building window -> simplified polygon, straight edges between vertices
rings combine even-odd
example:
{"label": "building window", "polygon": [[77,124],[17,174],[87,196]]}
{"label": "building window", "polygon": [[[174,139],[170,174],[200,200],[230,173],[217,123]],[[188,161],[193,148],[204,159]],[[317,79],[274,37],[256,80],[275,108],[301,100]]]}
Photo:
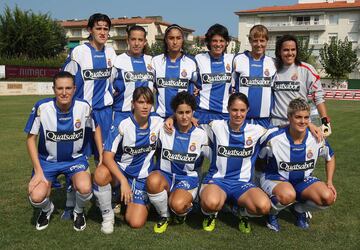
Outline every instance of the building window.
{"label": "building window", "polygon": [[358,42],[358,33],[356,32],[352,32],[348,33],[348,38],[349,42],[356,43]]}
{"label": "building window", "polygon": [[332,39],[333,39],[337,40],[338,38],[338,34],[336,33],[328,33],[328,42],[330,43]]}
{"label": "building window", "polygon": [[338,23],[338,15],[336,14],[332,14],[334,15],[329,15],[329,24],[332,25],[337,25]]}
{"label": "building window", "polygon": [[82,35],[81,29],[73,29],[72,32],[72,36],[75,37],[81,37]]}
{"label": "building window", "polygon": [[320,18],[319,16],[314,16],[314,25],[319,25],[320,24],[320,20],[319,22]]}
{"label": "building window", "polygon": [[309,25],[310,23],[310,16],[300,16],[296,17],[296,25]]}
{"label": "building window", "polygon": [[118,27],[116,28],[116,32],[117,34],[115,35],[122,36],[126,36],[127,35],[126,28],[127,27]]}
{"label": "building window", "polygon": [[315,34],[313,36],[312,43],[314,44],[318,44],[319,42],[319,35]]}

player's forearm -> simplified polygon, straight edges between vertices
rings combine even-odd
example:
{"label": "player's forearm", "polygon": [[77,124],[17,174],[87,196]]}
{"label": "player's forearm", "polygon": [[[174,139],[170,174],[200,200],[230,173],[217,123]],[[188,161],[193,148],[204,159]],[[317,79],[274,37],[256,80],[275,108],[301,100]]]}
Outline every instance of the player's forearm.
{"label": "player's forearm", "polygon": [[101,130],[99,126],[97,126],[94,133],[94,138],[97,149],[99,153],[99,155],[102,155],[103,154],[103,150],[102,137]]}
{"label": "player's forearm", "polygon": [[105,151],[104,150],[103,157],[103,162],[104,164],[109,170],[112,174],[113,175],[117,178],[121,185],[121,183],[123,183],[127,182],[127,181],[126,177],[122,174],[118,167],[117,163],[114,160],[114,158],[115,154],[111,152]]}
{"label": "player's forearm", "polygon": [[333,156],[330,161],[327,161],[326,164],[326,169],[327,183],[329,184],[333,184],[333,179],[335,171],[335,156]]}
{"label": "player's forearm", "polygon": [[328,117],[327,112],[327,111],[326,107],[325,102],[323,102],[321,103],[316,106],[319,114],[320,118],[327,117]]}
{"label": "player's forearm", "polygon": [[38,151],[36,145],[36,141],[37,137],[38,136],[29,134],[27,140],[27,148],[30,158],[32,162],[33,167],[35,174],[41,174],[43,173],[40,162],[38,156]]}

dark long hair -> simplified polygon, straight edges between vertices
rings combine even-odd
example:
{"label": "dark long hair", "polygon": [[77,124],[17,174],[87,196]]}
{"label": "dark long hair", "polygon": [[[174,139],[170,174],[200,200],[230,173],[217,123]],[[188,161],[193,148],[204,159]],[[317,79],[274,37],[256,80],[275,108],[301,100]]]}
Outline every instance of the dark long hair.
{"label": "dark long hair", "polygon": [[295,65],[300,65],[301,63],[300,59],[299,58],[299,51],[298,42],[295,36],[288,34],[286,35],[284,35],[277,40],[276,43],[276,47],[275,52],[276,60],[275,64],[278,71],[282,69],[284,65],[282,60],[281,57],[281,51],[283,43],[288,41],[292,41],[294,42],[296,46],[296,50]]}
{"label": "dark long hair", "polygon": [[182,49],[182,53],[185,54],[185,37],[183,29],[179,25],[175,24],[171,24],[173,25],[168,26],[166,30],[165,31],[163,41],[164,50],[164,54],[167,58],[168,54],[168,47],[166,41],[166,39],[170,31],[170,30],[175,29],[179,30],[181,32],[183,40]]}

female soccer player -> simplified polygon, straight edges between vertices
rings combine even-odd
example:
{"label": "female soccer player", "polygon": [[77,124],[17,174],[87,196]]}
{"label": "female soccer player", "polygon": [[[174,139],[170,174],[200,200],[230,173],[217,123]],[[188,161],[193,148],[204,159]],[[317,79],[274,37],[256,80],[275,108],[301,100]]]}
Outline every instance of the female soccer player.
{"label": "female soccer player", "polygon": [[170,107],[170,103],[173,97],[179,92],[183,91],[187,91],[192,94],[194,90],[193,82],[196,74],[196,64],[194,60],[186,55],[184,49],[184,31],[180,26],[173,24],[168,27],[165,31],[164,40],[164,54],[159,55],[154,57],[152,61],[152,66],[155,77],[155,87],[157,91],[156,95],[157,99],[157,107],[156,111],[161,117],[166,118],[174,114]]}
{"label": "female soccer player", "polygon": [[[28,133],[27,142],[27,147],[33,166],[33,175],[28,187],[29,199],[32,205],[37,208],[41,208],[41,212],[37,220],[36,225],[36,230],[43,230],[48,226],[51,215],[54,209],[54,205],[49,198],[51,190],[51,183],[56,180],[58,175],[64,174],[67,179],[71,179],[75,192],[75,207],[73,212],[74,218],[74,230],[79,231],[85,230],[86,224],[84,210],[85,204],[92,196],[90,173],[87,171],[89,164],[84,150],[92,131],[95,131],[95,141],[99,152],[102,152],[101,132],[99,127],[95,127],[90,105],[85,101],[74,97],[76,89],[74,78],[69,72],[60,72],[54,76],[53,86],[55,98],[46,98],[36,103],[31,113],[25,128],[25,132]],[[38,146],[36,146],[38,135],[39,137]]]}
{"label": "female soccer player", "polygon": [[254,124],[259,124],[266,128],[270,128],[270,115],[273,102],[272,83],[272,79],[276,72],[275,64],[273,58],[265,55],[267,44],[269,39],[267,27],[260,25],[255,25],[250,29],[249,36],[249,42],[251,46],[251,51],[246,51],[235,56],[234,61],[234,78],[236,91],[243,93],[248,97],[251,107],[247,115],[247,119]]}
{"label": "female soccer player", "polygon": [[235,93],[230,96],[228,102],[229,120],[215,120],[205,127],[211,142],[211,162],[208,175],[204,178],[200,193],[202,211],[206,217],[203,222],[203,229],[207,231],[213,231],[215,228],[215,219],[218,211],[220,211],[226,201],[240,207],[241,214],[239,228],[241,232],[250,233],[251,229],[247,217],[250,216],[268,214],[271,206],[270,201],[266,194],[252,183],[254,167],[259,149],[259,138],[267,131],[262,126],[245,123],[246,115],[249,109],[249,103],[247,97],[241,93]]}
{"label": "female soccer player", "polygon": [[144,50],[147,44],[146,35],[146,30],[141,26],[136,25],[128,27],[127,34],[128,51],[118,56],[115,60],[114,64],[115,78],[113,86],[114,88],[113,118],[116,125],[123,119],[128,118],[131,112],[131,107],[132,95],[135,89],[142,86],[148,87],[153,91],[153,83],[154,77],[151,71],[151,61],[152,57],[144,54]]}
{"label": "female soccer player", "polygon": [[213,120],[228,119],[229,116],[227,108],[228,99],[232,89],[231,84],[232,65],[233,55],[225,53],[227,47],[230,40],[227,28],[219,24],[215,24],[209,28],[205,36],[205,41],[209,51],[194,56],[198,66],[198,73],[197,86],[200,90],[197,98],[198,108],[194,116],[199,120],[199,123],[208,123]]}
{"label": "female soccer player", "polygon": [[185,216],[192,208],[192,203],[197,194],[199,182],[199,177],[195,167],[195,162],[203,152],[203,147],[208,145],[208,138],[205,131],[192,125],[193,114],[196,107],[196,102],[195,97],[187,92],[180,92],[171,100],[171,107],[174,112],[173,118],[175,119],[175,131],[171,134],[166,133],[163,127],[160,131],[159,136],[159,154],[157,162],[157,171],[151,173],[147,179],[147,190],[150,201],[154,206],[161,217],[158,223],[154,227],[155,233],[162,233],[166,231],[170,217],[169,207],[175,214],[175,221],[181,223],[185,220]]}
{"label": "female soccer player", "polygon": [[327,114],[323,91],[321,86],[320,77],[312,66],[299,60],[298,45],[297,39],[291,35],[283,35],[276,43],[276,51],[275,49],[277,73],[275,77],[273,86],[274,92],[274,106],[271,115],[272,116],[271,123],[276,126],[283,125],[288,123],[287,112],[287,108],[291,100],[300,97],[307,100],[309,94],[316,106],[322,121],[322,129],[325,136],[331,135],[330,119]]}
{"label": "female soccer player", "polygon": [[125,215],[125,219],[132,228],[141,228],[145,223],[147,218],[149,201],[145,188],[145,184],[147,176],[154,168],[153,157],[155,150],[158,133],[163,124],[163,119],[156,116],[149,116],[154,101],[151,89],[147,87],[140,87],[135,89],[133,94],[132,109],[132,114],[127,118],[121,121],[117,126],[113,126],[104,148],[103,161],[104,164],[96,169],[94,179],[94,193],[98,199],[103,219],[101,231],[106,234],[112,233],[114,229],[114,213],[111,206],[111,188],[110,183],[113,177],[120,183],[121,199],[127,206]]}
{"label": "female soccer player", "polygon": [[[306,217],[305,212],[318,209],[323,209],[333,204],[336,198],[336,190],[333,184],[333,178],[335,170],[335,159],[334,154],[327,141],[318,142],[316,138],[310,134],[308,127],[310,112],[310,107],[304,99],[298,98],[290,102],[287,113],[289,122],[289,126],[280,129],[276,129],[267,135],[260,153],[260,158],[266,160],[267,164],[262,160],[264,173],[261,176],[260,180],[261,188],[270,196],[272,204],[272,209],[267,222],[267,226],[274,231],[279,231],[280,227],[278,223],[277,216],[278,212],[296,201],[293,211],[297,219],[296,225],[306,230],[309,226]],[[322,182],[317,178],[311,175],[320,156],[324,157],[326,161],[326,175],[327,179],[326,183]]]}

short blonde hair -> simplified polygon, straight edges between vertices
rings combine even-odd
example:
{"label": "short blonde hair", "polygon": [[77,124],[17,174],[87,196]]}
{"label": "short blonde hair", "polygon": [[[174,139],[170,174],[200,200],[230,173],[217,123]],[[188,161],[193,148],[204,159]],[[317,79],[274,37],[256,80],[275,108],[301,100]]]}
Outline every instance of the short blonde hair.
{"label": "short blonde hair", "polygon": [[252,27],[249,32],[249,40],[259,37],[264,37],[268,42],[269,38],[268,33],[268,29],[263,25],[256,25]]}
{"label": "short blonde hair", "polygon": [[301,111],[306,111],[310,112],[310,107],[306,100],[305,100],[301,98],[296,98],[291,101],[288,106],[287,113],[288,117],[289,117],[295,114],[296,112]]}

